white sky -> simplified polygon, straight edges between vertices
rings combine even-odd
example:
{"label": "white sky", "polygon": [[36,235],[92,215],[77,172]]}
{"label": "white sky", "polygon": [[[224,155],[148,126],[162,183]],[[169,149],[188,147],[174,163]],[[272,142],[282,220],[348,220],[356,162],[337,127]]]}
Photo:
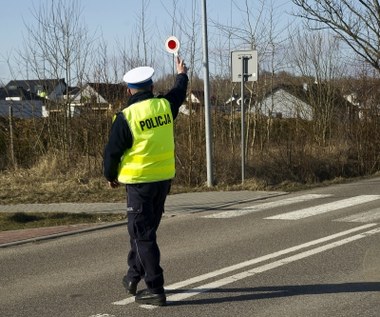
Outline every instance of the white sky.
{"label": "white sky", "polygon": [[[142,0],[79,0],[79,4],[83,9],[82,17],[91,34],[102,34],[104,39],[111,48],[119,43],[125,42],[130,43],[132,35],[136,28],[141,11]],[[13,79],[8,70],[7,61],[12,59],[18,49],[22,48],[23,38],[26,34],[25,23],[29,25],[36,22],[31,13],[33,7],[37,8],[43,3],[45,4],[52,0],[0,0],[1,15],[0,22],[0,83],[6,84],[9,80]],[[184,23],[189,21],[192,14],[192,4],[196,6],[195,14],[200,22],[202,0],[144,0],[147,5],[146,20],[148,35],[152,41],[156,40],[157,54],[166,57],[164,45],[166,39],[170,34],[174,20],[169,16],[173,11],[173,2],[177,3],[179,13],[176,18],[178,23],[175,27],[176,34],[180,39],[181,33],[180,29],[185,27]],[[242,27],[243,13],[237,10],[237,6],[244,7],[245,0],[207,0],[207,14],[209,21],[218,21],[223,24],[236,27]],[[293,17],[288,14],[292,11],[291,0],[268,0],[263,3],[274,8],[275,23],[285,26]],[[208,26],[209,39],[214,36],[214,31],[210,22]],[[261,1],[255,0],[249,0],[248,3],[254,4]],[[203,34],[197,34],[200,38]]]}

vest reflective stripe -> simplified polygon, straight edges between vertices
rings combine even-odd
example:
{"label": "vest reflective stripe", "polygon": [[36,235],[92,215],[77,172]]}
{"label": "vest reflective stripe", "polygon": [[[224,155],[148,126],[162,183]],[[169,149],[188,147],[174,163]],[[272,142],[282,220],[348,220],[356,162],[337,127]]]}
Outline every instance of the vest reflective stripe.
{"label": "vest reflective stripe", "polygon": [[123,110],[123,114],[129,125],[133,138],[133,146],[125,152],[122,158],[119,168],[118,181],[121,183],[128,184],[150,182],[165,180],[173,178],[175,174],[174,140],[173,127],[173,119],[169,103],[166,99],[158,98],[154,98],[133,104]]}
{"label": "vest reflective stripe", "polygon": [[172,158],[172,153],[170,152],[168,153],[167,153],[156,155],[150,155],[148,159],[147,156],[143,155],[135,155],[128,160],[129,164],[140,164],[145,162],[152,161],[152,162],[168,160]]}

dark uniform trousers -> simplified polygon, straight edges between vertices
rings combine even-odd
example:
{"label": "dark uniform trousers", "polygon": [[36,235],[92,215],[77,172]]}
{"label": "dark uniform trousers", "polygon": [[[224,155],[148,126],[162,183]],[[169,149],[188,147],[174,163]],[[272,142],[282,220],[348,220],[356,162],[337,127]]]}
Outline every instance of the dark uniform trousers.
{"label": "dark uniform trousers", "polygon": [[170,190],[171,180],[157,182],[127,185],[127,207],[128,229],[130,239],[131,249],[128,256],[128,262],[129,268],[124,280],[128,282],[138,282],[142,279],[144,279],[148,289],[154,293],[160,293],[164,291],[163,287],[164,283],[163,271],[160,265],[160,251],[156,239],[156,232],[160,223],[164,209],[165,200]]}

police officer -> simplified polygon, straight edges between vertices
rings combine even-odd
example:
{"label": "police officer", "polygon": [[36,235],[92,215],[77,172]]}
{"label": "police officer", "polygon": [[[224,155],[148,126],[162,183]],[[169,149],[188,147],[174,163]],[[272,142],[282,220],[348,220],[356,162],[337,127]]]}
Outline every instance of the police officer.
{"label": "police officer", "polygon": [[[187,73],[187,68],[183,60],[177,57],[176,62],[177,74],[174,86],[166,95],[154,97],[152,77],[154,73],[154,69],[150,67],[139,67],[131,70],[124,75],[123,80],[127,83],[129,98],[127,107],[117,114],[112,126],[108,142],[104,152],[104,174],[112,189],[126,183],[128,228],[130,239],[130,251],[128,255],[128,270],[123,279],[123,283],[128,295],[134,295],[137,303],[162,306],[166,304],[163,270],[160,265],[160,252],[156,239],[156,234],[164,209],[165,200],[170,188],[171,180],[175,175],[175,164],[173,123],[185,98],[188,80]],[[138,282],[143,278],[148,288],[136,294]]]}

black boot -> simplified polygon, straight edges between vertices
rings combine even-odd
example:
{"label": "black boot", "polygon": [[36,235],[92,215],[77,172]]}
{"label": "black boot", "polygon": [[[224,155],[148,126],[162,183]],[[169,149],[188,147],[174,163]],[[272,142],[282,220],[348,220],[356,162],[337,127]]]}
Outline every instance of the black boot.
{"label": "black boot", "polygon": [[123,278],[123,283],[125,290],[126,288],[126,293],[129,295],[136,295],[138,282],[131,282],[124,279],[126,278]]}
{"label": "black boot", "polygon": [[167,305],[166,304],[166,296],[164,292],[160,293],[153,293],[149,290],[147,289],[138,293],[135,298],[136,303],[148,305],[161,306]]}

